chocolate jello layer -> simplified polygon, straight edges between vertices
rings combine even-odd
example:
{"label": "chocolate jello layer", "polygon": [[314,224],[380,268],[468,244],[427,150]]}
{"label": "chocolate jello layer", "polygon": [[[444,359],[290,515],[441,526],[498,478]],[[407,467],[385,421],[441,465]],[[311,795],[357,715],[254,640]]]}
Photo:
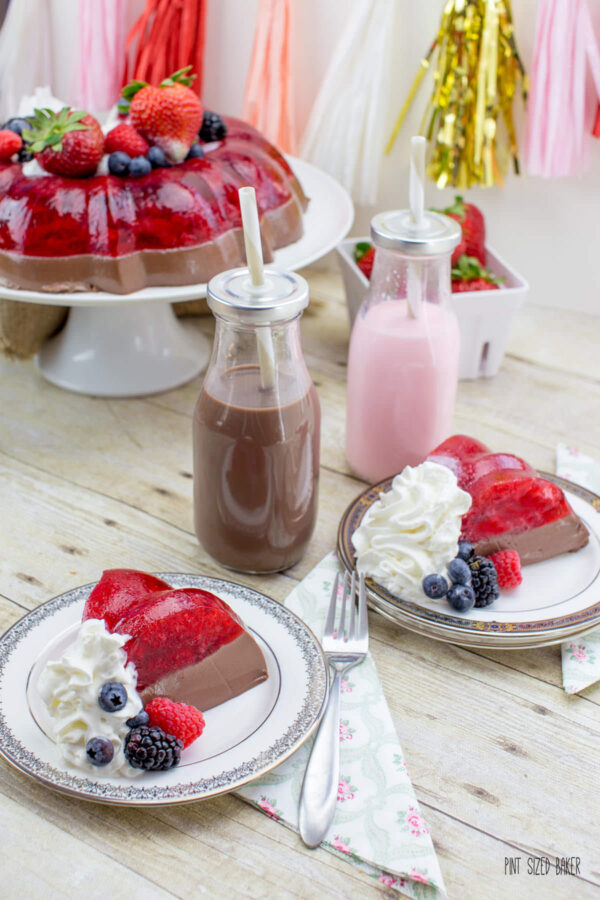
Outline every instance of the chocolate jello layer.
{"label": "chocolate jello layer", "polygon": [[[197,246],[163,250],[145,250],[117,257],[86,254],[63,257],[26,256],[0,251],[0,283],[7,287],[55,293],[97,290],[120,294],[125,294],[152,286],[170,287],[191,284],[203,284],[223,270],[243,265],[245,260],[243,233],[241,228],[235,227],[213,240]],[[274,250],[294,242],[303,235],[301,209],[294,198],[279,207],[265,213],[260,221],[265,262],[272,261]]]}
{"label": "chocolate jello layer", "polygon": [[266,680],[268,673],[263,654],[255,640],[246,632],[242,632],[236,639],[220,647],[217,651],[196,664],[171,673],[145,688],[141,694],[144,705],[153,698],[167,696],[173,701],[186,703],[205,711],[239,695]]}
{"label": "chocolate jello layer", "polygon": [[522,565],[532,564],[568,552],[574,552],[582,548],[588,543],[589,537],[587,528],[578,516],[573,513],[548,524],[519,533],[504,533],[478,542],[475,546],[475,552],[479,555],[488,556],[502,550],[513,549],[518,552]]}

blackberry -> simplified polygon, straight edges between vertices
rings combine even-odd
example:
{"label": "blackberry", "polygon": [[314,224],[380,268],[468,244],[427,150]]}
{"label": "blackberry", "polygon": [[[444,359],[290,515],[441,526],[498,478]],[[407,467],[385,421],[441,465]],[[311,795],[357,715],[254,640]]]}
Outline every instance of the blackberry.
{"label": "blackberry", "polygon": [[130,765],[135,768],[150,770],[164,770],[169,769],[179,763],[183,744],[181,740],[165,733],[162,729],[156,726],[147,727],[143,726],[130,730],[125,739],[125,755]]}
{"label": "blackberry", "polygon": [[486,607],[492,604],[499,596],[500,592],[497,579],[497,573],[492,561],[485,557],[479,556],[474,556],[469,562],[469,567],[471,571],[471,583],[475,596],[475,607]]}
{"label": "blackberry", "polygon": [[223,139],[227,133],[227,128],[223,120],[218,114],[210,111],[204,111],[202,123],[199,133],[199,137],[205,142],[209,142]]}
{"label": "blackberry", "polygon": [[24,144],[24,146],[19,150],[17,155],[19,162],[24,163],[31,161],[34,157],[33,152],[29,149],[29,145]]}

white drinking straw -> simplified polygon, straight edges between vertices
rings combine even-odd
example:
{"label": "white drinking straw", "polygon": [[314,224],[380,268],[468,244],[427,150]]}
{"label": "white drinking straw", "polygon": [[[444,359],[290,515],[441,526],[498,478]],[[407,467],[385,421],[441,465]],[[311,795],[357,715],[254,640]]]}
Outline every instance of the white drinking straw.
{"label": "white drinking straw", "polygon": [[[411,142],[409,188],[409,202],[411,218],[416,230],[422,229],[425,225],[424,210],[425,153],[426,147],[426,139],[421,136],[412,136]],[[421,263],[416,260],[409,264],[407,282],[407,297],[409,316],[416,318],[420,315],[422,307]]]}
{"label": "white drinking straw", "polygon": [[[252,293],[256,296],[258,301],[265,290],[262,247],[255,189],[251,187],[243,187],[239,189],[239,196],[247,263],[250,274]],[[273,340],[271,330],[267,327],[259,327],[257,331],[257,345],[262,389],[273,388],[275,381],[275,368]]]}

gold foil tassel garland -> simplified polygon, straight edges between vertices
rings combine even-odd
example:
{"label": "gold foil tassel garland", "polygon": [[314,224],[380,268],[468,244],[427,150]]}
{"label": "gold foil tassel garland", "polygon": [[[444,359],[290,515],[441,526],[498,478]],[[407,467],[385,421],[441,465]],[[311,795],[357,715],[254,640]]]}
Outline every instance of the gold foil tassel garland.
{"label": "gold foil tassel garland", "polygon": [[511,158],[515,172],[519,173],[518,151],[513,116],[513,102],[519,81],[524,102],[527,96],[528,80],[516,46],[510,0],[446,0],[437,36],[423,60],[395,124],[385,151],[390,152],[409,108],[429,68],[433,68],[433,91],[423,116],[420,133],[425,135],[430,145],[427,173],[439,187],[453,186],[461,188],[501,184]]}

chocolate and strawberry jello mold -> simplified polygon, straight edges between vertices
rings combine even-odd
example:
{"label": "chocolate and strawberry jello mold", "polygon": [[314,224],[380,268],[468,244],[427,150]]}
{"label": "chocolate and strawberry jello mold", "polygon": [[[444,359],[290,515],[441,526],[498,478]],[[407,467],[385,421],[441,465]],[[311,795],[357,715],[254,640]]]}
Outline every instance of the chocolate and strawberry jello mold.
{"label": "chocolate and strawberry jello mold", "polygon": [[454,435],[437,447],[427,459],[445,466],[455,474],[459,486],[471,495],[472,504],[462,521],[462,538],[473,545],[476,554],[488,557],[504,550],[516,550],[523,566],[581,549],[588,543],[589,535],[585,525],[572,509],[560,487],[555,483],[543,478],[525,461],[510,453],[495,453],[476,439],[463,435]]}
{"label": "chocolate and strawberry jello mold", "polygon": [[13,288],[53,292],[91,290],[127,293],[150,286],[172,286],[207,282],[217,272],[243,264],[244,256],[238,188],[248,184],[256,189],[265,259],[270,261],[275,250],[298,240],[303,234],[302,215],[308,202],[294,173],[281,153],[252,127],[242,121],[203,110],[199,99],[188,86],[186,74],[177,73],[157,87],[137,82],[123,91],[130,113],[104,136],[96,120],[85,112],[64,108],[59,114],[40,109],[30,118],[9,120],[0,131],[0,283]]}
{"label": "chocolate and strawberry jello mold", "polygon": [[212,592],[196,589],[174,589],[157,577],[134,570],[107,570],[88,598],[76,639],[59,660],[49,662],[40,676],[39,691],[52,723],[52,735],[65,761],[71,766],[101,775],[134,777],[144,771],[166,770],[178,764],[183,751],[205,730],[204,712],[246,691],[268,678],[266,663],[258,645],[229,606]]}

